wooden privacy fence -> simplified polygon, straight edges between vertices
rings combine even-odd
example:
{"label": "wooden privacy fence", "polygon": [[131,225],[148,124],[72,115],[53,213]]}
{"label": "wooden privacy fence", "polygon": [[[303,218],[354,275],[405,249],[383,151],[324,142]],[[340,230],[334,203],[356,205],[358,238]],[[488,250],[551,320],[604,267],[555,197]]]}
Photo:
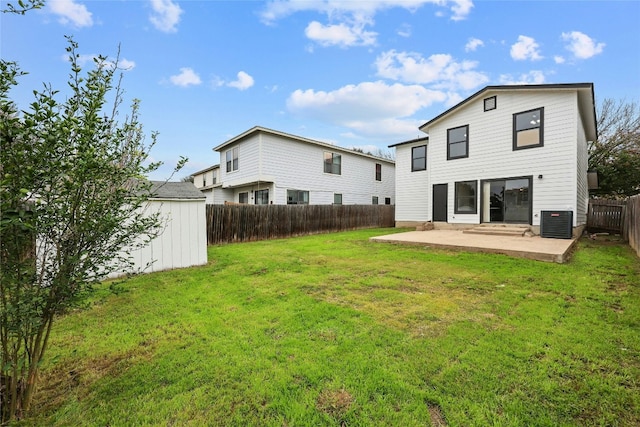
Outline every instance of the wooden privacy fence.
{"label": "wooden privacy fence", "polygon": [[630,245],[636,252],[640,258],[640,195],[636,195],[628,199],[627,204],[626,221],[625,232]]}
{"label": "wooden privacy fence", "polygon": [[589,202],[587,220],[587,229],[591,232],[606,232],[618,234],[623,234],[623,229],[627,205],[626,201],[611,200],[603,199],[591,199]]}
{"label": "wooden privacy fence", "polygon": [[636,252],[640,257],[640,195],[635,195],[623,201],[613,200],[593,199],[589,201],[587,221],[587,230],[590,232],[606,232],[620,234]]}
{"label": "wooden privacy fence", "polygon": [[311,234],[376,227],[393,227],[395,219],[395,207],[391,205],[248,205],[227,205],[207,204],[206,209],[207,235],[208,244],[212,244],[261,240]]}

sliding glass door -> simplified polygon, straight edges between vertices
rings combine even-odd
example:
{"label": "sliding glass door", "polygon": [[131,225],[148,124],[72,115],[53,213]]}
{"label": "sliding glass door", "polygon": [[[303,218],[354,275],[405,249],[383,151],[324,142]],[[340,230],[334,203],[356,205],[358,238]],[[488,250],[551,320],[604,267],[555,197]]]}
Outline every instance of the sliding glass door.
{"label": "sliding glass door", "polygon": [[523,178],[515,178],[488,180],[482,181],[483,201],[483,222],[502,223],[520,223],[531,224],[531,177],[525,177]]}

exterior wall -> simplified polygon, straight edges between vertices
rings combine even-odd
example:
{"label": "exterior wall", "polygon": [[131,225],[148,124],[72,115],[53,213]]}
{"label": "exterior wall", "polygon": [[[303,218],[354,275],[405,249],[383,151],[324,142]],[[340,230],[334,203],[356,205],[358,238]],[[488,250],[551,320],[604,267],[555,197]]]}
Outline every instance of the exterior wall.
{"label": "exterior wall", "polygon": [[[468,103],[453,113],[430,126],[427,131],[429,135],[428,171],[430,184],[448,184],[448,221],[453,223],[480,224],[482,207],[480,180],[517,177],[533,176],[531,192],[532,202],[532,226],[540,225],[540,210],[572,210],[578,213],[576,182],[576,159],[577,129],[580,124],[577,106],[577,93],[573,91],[526,91],[506,92],[500,91],[496,93],[487,93],[479,99]],[[513,151],[512,147],[513,135],[513,114],[544,106],[543,146]],[[454,214],[455,181],[478,180],[478,214]],[[469,140],[468,157],[451,160],[447,160],[447,129],[469,124]],[[497,109],[484,112],[483,98],[497,95]],[[410,157],[397,157],[397,170],[410,169]],[[412,185],[422,187],[422,182],[415,180]],[[433,191],[429,188],[429,198]]]}
{"label": "exterior wall", "polygon": [[[249,137],[235,144],[225,147],[220,151],[221,165],[221,179],[224,187],[230,186],[234,187],[234,201],[238,202],[238,192],[250,191],[249,203],[253,203],[251,197],[255,189],[269,187],[269,199],[275,204],[287,204],[287,190],[309,191],[309,204],[333,204],[335,192],[342,194],[343,204],[372,204],[372,196],[377,196],[380,204],[385,204],[385,198],[390,198],[393,205],[395,201],[395,165],[387,161],[374,159],[339,149],[333,149],[263,132],[257,132]],[[341,175],[324,173],[324,151],[332,151],[341,155]],[[226,172],[225,152],[235,146],[239,148],[239,170],[230,173]],[[375,163],[382,164],[382,181],[375,181]]]}
{"label": "exterior wall", "polygon": [[576,173],[577,189],[576,211],[574,214],[574,227],[580,225],[586,225],[587,221],[588,201],[589,197],[588,190],[588,180],[587,176],[588,172],[588,142],[586,138],[582,116],[580,118],[578,129],[578,133],[577,152],[576,156],[577,160],[577,175]]}
{"label": "exterior wall", "polygon": [[[429,157],[430,155],[429,146],[426,141],[417,142],[415,143],[396,146],[396,222],[397,226],[415,226],[415,223],[430,221],[432,217],[431,201],[431,186],[429,178],[429,171],[431,164]],[[427,170],[412,172],[412,148],[427,144]]]}
{"label": "exterior wall", "polygon": [[[134,263],[135,269],[141,272],[151,272],[207,264],[207,256],[206,225],[205,218],[205,201],[201,199],[190,199],[188,200],[151,200],[147,208],[149,212],[159,212],[165,223],[165,227],[162,233],[145,246],[134,250],[122,250],[128,254]],[[120,272],[111,274],[110,277],[116,277],[124,273]]]}
{"label": "exterior wall", "polygon": [[219,167],[214,169],[205,171],[205,172],[193,175],[194,181],[194,185],[198,188],[208,187],[213,185],[219,182]]}
{"label": "exterior wall", "polygon": [[[224,188],[230,187],[234,187],[241,184],[241,183],[259,179],[260,175],[260,153],[259,134],[256,134],[238,143],[225,147],[220,153],[220,178]],[[238,169],[227,172],[226,159],[226,152],[232,150],[236,147],[238,148]]]}

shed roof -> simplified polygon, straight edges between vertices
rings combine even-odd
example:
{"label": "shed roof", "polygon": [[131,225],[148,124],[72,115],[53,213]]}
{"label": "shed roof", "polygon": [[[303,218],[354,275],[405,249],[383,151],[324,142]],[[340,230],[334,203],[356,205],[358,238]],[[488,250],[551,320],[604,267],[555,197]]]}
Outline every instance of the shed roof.
{"label": "shed roof", "polygon": [[152,195],[151,199],[205,199],[205,197],[200,190],[196,188],[194,184],[190,182],[175,182],[155,181],[151,181],[151,187],[150,192]]}

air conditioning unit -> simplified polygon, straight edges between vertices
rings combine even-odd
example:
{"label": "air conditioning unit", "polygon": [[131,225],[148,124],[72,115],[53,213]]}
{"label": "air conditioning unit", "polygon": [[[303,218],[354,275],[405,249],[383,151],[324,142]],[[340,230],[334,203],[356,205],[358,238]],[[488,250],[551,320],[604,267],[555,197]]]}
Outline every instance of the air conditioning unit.
{"label": "air conditioning unit", "polygon": [[552,238],[571,239],[572,237],[573,223],[573,211],[541,211],[540,236],[547,238]]}

